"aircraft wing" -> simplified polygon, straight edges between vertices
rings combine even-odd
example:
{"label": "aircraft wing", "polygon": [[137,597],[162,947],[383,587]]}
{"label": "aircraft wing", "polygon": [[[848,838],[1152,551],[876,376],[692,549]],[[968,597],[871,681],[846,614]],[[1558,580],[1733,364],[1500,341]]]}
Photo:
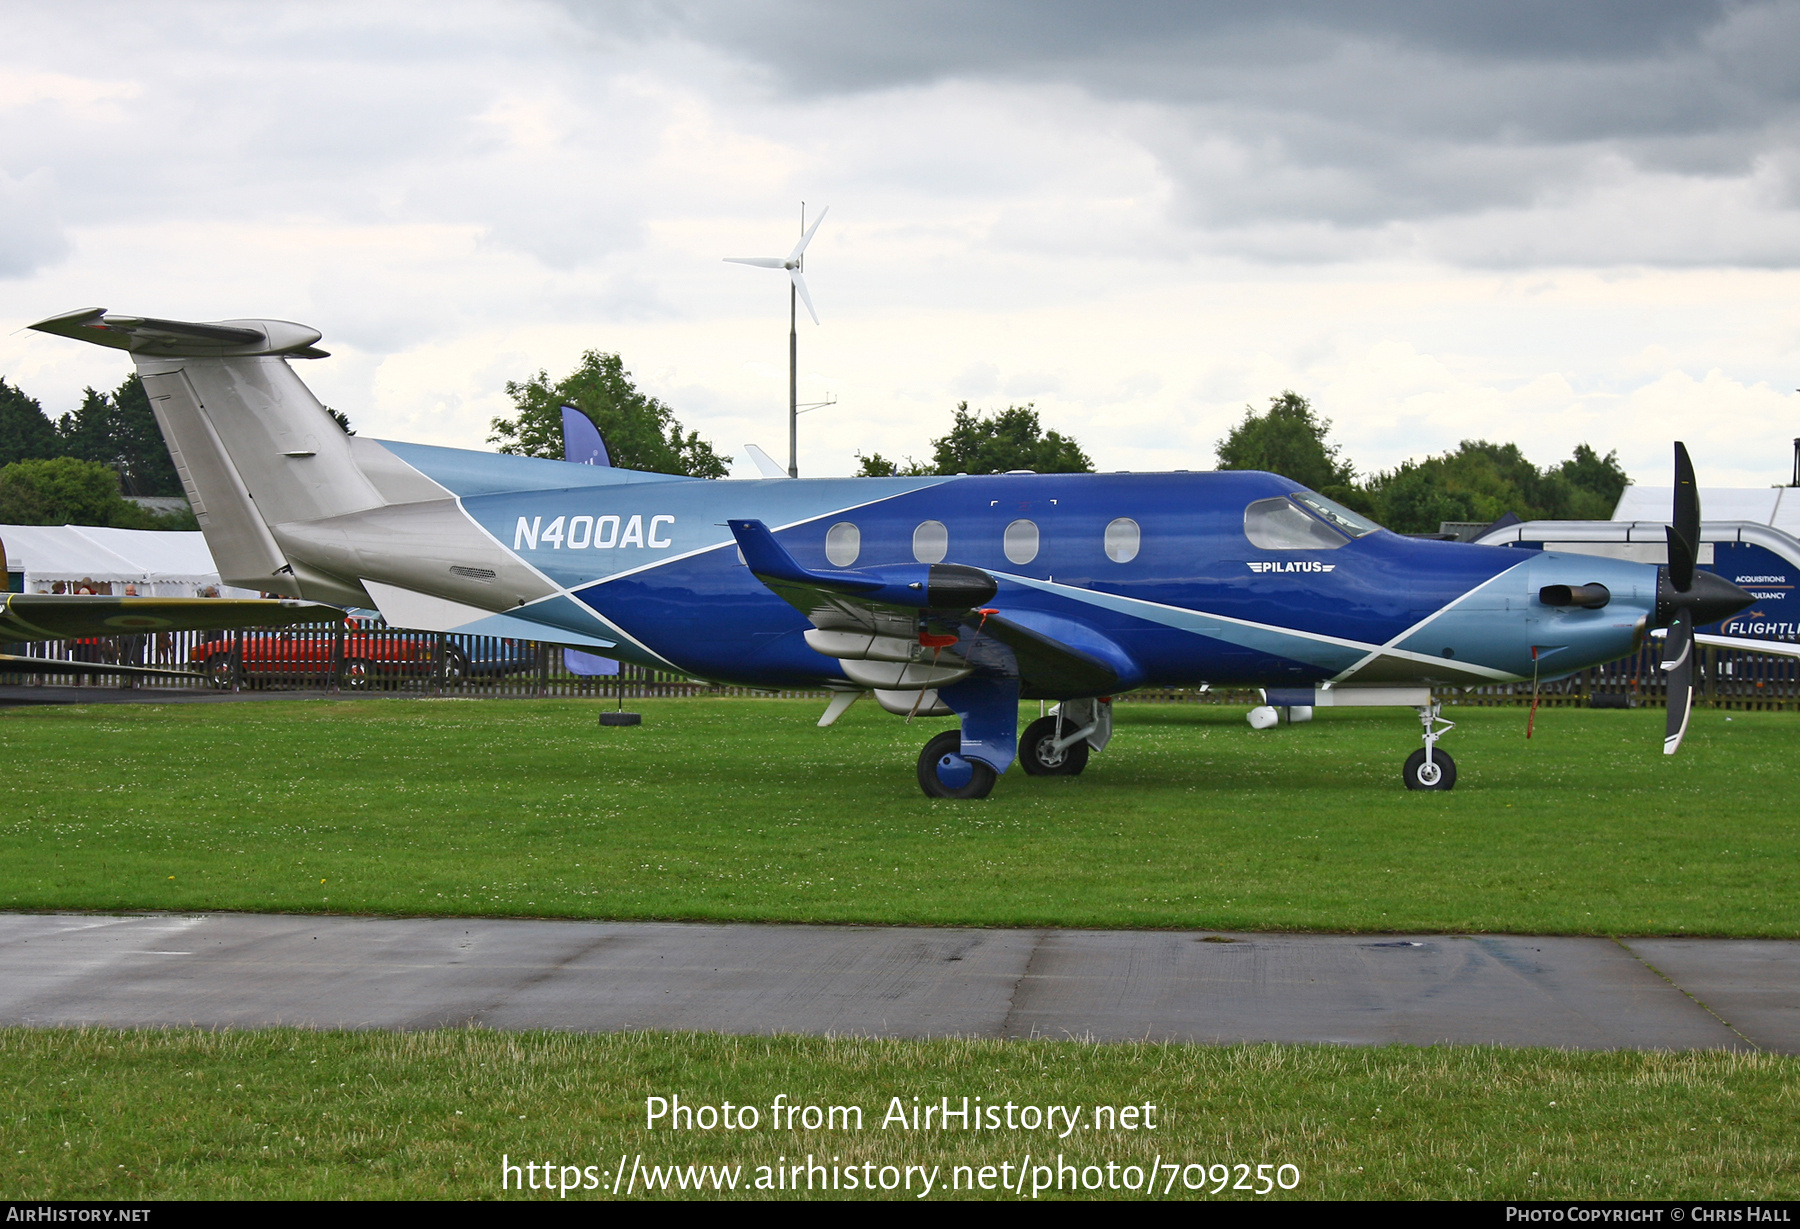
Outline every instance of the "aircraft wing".
{"label": "aircraft wing", "polygon": [[[1706,646],[1780,656],[1800,657],[1800,643],[1787,642],[1696,633],[1692,636],[1695,643]],[[1656,629],[1651,635],[1661,638],[1667,634],[1665,629]]]}
{"label": "aircraft wing", "polygon": [[[992,675],[1017,675],[1024,695],[1054,697],[1101,694],[1135,683],[1136,667],[1123,652],[1097,633],[1077,623],[1031,611],[1013,612],[992,607],[999,583],[982,569],[954,564],[909,564],[860,569],[810,569],[796,562],[761,521],[729,521],[747,564],[760,581],[807,617],[821,635],[808,632],[808,643],[825,656],[836,656],[850,679],[877,687],[934,685],[954,670],[958,678],[972,671]],[[944,625],[961,627],[956,643],[940,649],[926,645],[920,634]],[[912,675],[893,674],[888,682],[870,683],[871,670],[896,670],[905,665]],[[871,668],[858,663],[885,663]]]}
{"label": "aircraft wing", "polygon": [[1023,691],[1055,698],[1109,693],[1120,688],[1126,672],[1094,653],[1086,651],[1046,631],[1037,630],[1002,612],[983,617],[979,612],[964,618],[964,624],[974,631],[976,641],[985,636],[1006,645],[1016,662]]}
{"label": "aircraft wing", "polygon": [[32,674],[45,675],[131,676],[154,678],[176,678],[191,679],[205,677],[197,671],[163,667],[153,667],[78,661],[9,654],[0,654],[0,675]]}
{"label": "aircraft wing", "polygon": [[127,597],[87,595],[9,594],[0,606],[0,641],[28,641],[158,632],[336,622],[344,618],[343,610],[323,604],[286,599],[238,599]]}

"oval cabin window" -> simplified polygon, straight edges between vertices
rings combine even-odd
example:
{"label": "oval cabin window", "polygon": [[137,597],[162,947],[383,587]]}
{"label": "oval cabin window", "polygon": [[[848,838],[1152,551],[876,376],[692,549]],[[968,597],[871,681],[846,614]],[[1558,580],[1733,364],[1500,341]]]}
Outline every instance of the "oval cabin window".
{"label": "oval cabin window", "polygon": [[1139,554],[1141,538],[1140,526],[1132,518],[1122,518],[1113,519],[1107,526],[1104,535],[1104,549],[1108,558],[1117,563],[1128,563]]}
{"label": "oval cabin window", "polygon": [[913,555],[919,563],[931,564],[942,562],[947,554],[948,544],[948,535],[946,527],[942,522],[931,520],[921,523],[915,530],[913,536]]}
{"label": "oval cabin window", "polygon": [[1003,533],[1003,550],[1008,560],[1015,564],[1028,564],[1035,558],[1039,550],[1039,531],[1034,522],[1022,518],[1009,524]]}
{"label": "oval cabin window", "polygon": [[854,523],[841,522],[832,526],[826,534],[825,551],[828,561],[838,567],[848,567],[855,563],[860,553],[860,530]]}

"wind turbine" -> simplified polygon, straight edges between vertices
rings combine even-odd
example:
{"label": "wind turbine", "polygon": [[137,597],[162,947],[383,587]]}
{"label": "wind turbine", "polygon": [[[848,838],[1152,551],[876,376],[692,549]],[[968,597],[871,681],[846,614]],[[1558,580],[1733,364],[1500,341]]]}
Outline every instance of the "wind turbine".
{"label": "wind turbine", "polygon": [[804,302],[816,326],[820,322],[803,278],[803,254],[830,207],[823,208],[809,229],[804,225],[804,204],[802,204],[802,237],[787,257],[725,258],[728,263],[739,263],[764,268],[785,269],[790,275],[790,402],[789,436],[790,450],[788,472],[789,478],[797,478],[797,419],[800,409],[797,399],[797,299]]}

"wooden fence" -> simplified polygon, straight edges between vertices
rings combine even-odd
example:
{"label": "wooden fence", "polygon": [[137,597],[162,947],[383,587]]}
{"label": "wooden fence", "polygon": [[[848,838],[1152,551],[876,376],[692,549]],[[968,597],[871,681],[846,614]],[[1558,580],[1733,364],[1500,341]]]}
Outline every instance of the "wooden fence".
{"label": "wooden fence", "polygon": [[[46,685],[510,697],[622,698],[720,696],[826,697],[824,690],[772,690],[709,682],[670,672],[623,664],[617,676],[585,676],[569,671],[561,648],[529,641],[420,632],[336,629],[326,631],[175,633],[8,645],[8,652],[42,659],[41,667],[0,666],[0,683]],[[1499,706],[1538,703],[1550,707],[1663,707],[1667,684],[1659,667],[1660,645],[1652,643],[1629,658],[1551,681],[1444,690],[1439,696],[1447,706]],[[1800,709],[1800,659],[1705,647],[1698,652],[1698,706],[1743,710]],[[1256,691],[1242,688],[1148,688],[1117,696],[1121,702],[1250,705],[1261,702]],[[58,669],[58,662],[141,665],[189,672],[183,677],[134,678],[117,674],[77,675]]]}

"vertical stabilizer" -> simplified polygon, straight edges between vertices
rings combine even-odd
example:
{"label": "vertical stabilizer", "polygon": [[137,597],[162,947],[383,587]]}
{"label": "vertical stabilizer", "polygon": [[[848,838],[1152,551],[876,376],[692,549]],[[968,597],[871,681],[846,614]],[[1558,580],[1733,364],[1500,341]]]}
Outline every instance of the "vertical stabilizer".
{"label": "vertical stabilizer", "polygon": [[397,601],[451,603],[477,614],[515,608],[556,592],[557,586],[511,553],[466,516],[454,494],[373,441],[354,439],[343,430],[289,366],[290,358],[320,358],[318,330],[279,320],[238,320],[198,323],[118,315],[92,308],[38,322],[33,329],[128,351],[141,374],[154,414],[223,579],[236,586],[347,605],[374,605],[365,582],[414,595]]}
{"label": "vertical stabilizer", "polygon": [[281,572],[287,564],[205,413],[202,402],[183,371],[179,367],[165,371],[141,371],[150,404],[222,580],[229,585],[299,596],[297,587]]}

